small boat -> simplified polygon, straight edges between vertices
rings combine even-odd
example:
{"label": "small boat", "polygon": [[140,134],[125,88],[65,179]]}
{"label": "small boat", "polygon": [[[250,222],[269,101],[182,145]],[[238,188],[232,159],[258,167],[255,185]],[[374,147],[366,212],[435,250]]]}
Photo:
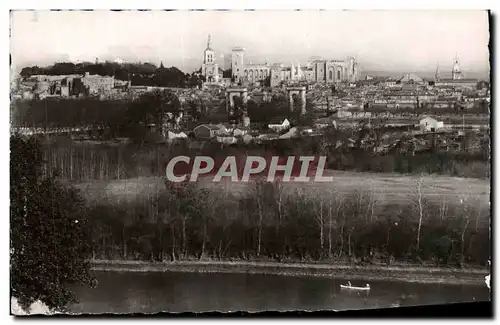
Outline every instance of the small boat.
{"label": "small boat", "polygon": [[340,285],[341,289],[355,290],[362,291],[366,291],[370,290],[370,285],[368,284],[367,283],[365,287],[361,287],[353,286],[352,285],[349,281],[347,285]]}

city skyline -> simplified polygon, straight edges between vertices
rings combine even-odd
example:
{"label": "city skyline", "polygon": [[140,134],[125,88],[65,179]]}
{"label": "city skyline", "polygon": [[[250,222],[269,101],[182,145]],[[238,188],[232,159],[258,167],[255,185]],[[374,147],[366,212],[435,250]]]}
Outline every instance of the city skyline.
{"label": "city skyline", "polygon": [[[306,63],[311,56],[320,56],[326,59],[339,59],[352,55],[357,58],[363,71],[412,72],[433,72],[438,64],[442,75],[450,74],[454,57],[457,52],[464,73],[489,73],[489,37],[488,12],[479,10],[415,11],[321,11],[313,10],[291,11],[125,11],[117,12],[100,10],[94,11],[14,11],[11,15],[11,45],[12,67],[17,72],[24,66],[47,65],[57,62],[65,62],[119,60],[130,62],[138,61],[177,67],[185,72],[191,72],[200,68],[208,35],[212,34],[212,44],[221,65],[228,69],[227,60],[232,47],[239,46],[246,48],[248,61],[260,62],[282,62],[286,65],[296,62]],[[226,55],[225,63],[220,54]]]}

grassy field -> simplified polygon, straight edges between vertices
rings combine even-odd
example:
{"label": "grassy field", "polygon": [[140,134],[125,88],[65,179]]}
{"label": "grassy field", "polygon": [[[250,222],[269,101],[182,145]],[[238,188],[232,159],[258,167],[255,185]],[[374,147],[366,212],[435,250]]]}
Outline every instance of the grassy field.
{"label": "grassy field", "polygon": [[[333,191],[345,194],[357,191],[375,195],[378,201],[406,201],[414,197],[416,192],[416,186],[419,176],[409,176],[390,174],[345,172],[339,171],[329,171],[324,174],[333,177],[333,181],[328,183],[288,183],[284,185],[285,190],[294,190],[301,189],[315,195],[327,195]],[[480,198],[485,204],[489,204],[490,194],[490,180],[431,175],[423,176],[422,192],[424,196],[430,200],[436,200],[440,202],[444,200],[448,202],[464,200],[471,198]],[[156,177],[139,178],[107,181],[95,181],[75,184],[82,192],[85,197],[92,201],[98,201],[104,199],[113,200],[133,200],[139,196],[155,195],[157,190],[164,188],[164,179]],[[225,192],[242,193],[252,187],[252,182],[247,183],[224,181],[218,183],[212,182],[212,177],[199,179],[198,185],[221,193]]]}

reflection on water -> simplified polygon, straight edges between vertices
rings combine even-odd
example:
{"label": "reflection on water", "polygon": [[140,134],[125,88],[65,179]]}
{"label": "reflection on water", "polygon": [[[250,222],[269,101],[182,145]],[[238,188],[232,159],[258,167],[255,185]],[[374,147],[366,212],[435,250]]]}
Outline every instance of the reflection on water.
{"label": "reflection on water", "polygon": [[[106,272],[96,272],[99,283],[96,288],[76,288],[80,303],[71,307],[72,311],[78,313],[126,313],[130,312],[153,313],[162,311],[175,312],[231,311],[296,310],[338,310],[378,308],[473,301],[490,301],[488,288],[484,286],[404,283],[384,281],[370,281],[371,291],[340,290],[340,284],[346,284],[346,279],[335,279],[307,277],[294,277],[274,275],[187,273],[168,272],[164,273]],[[365,286],[366,282],[352,281],[352,286]]]}

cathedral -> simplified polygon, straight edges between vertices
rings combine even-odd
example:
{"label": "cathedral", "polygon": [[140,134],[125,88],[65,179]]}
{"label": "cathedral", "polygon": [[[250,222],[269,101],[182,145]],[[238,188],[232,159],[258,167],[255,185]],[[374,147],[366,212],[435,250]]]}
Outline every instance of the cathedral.
{"label": "cathedral", "polygon": [[201,71],[202,74],[205,78],[207,82],[212,83],[217,83],[221,81],[223,75],[223,71],[219,67],[218,63],[216,63],[216,55],[215,51],[211,47],[211,35],[208,35],[207,47],[204,52],[204,57],[202,66]]}

